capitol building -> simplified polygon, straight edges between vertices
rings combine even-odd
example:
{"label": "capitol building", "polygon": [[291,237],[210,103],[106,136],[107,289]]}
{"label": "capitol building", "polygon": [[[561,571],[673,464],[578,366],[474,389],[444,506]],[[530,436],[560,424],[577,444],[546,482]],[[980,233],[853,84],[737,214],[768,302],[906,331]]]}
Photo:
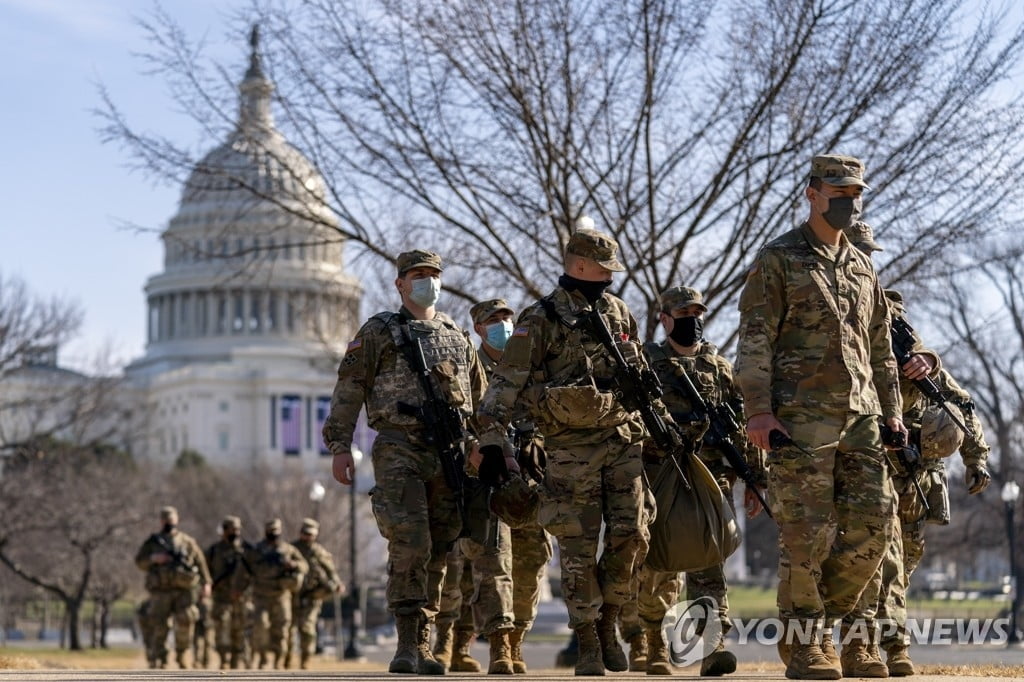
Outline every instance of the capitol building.
{"label": "capitol building", "polygon": [[184,450],[196,451],[212,464],[231,467],[256,465],[314,467],[325,453],[320,432],[328,411],[337,363],[359,323],[360,283],[343,268],[343,249],[336,218],[326,205],[326,185],[316,168],[276,130],[271,113],[272,84],[264,74],[254,30],[250,64],[239,87],[239,113],[233,133],[194,167],[183,189],[179,207],[162,234],[165,267],[145,282],[147,339],[145,354],[129,364],[124,373],[139,405],[146,405],[145,441],[132,449],[152,460],[171,465]]}

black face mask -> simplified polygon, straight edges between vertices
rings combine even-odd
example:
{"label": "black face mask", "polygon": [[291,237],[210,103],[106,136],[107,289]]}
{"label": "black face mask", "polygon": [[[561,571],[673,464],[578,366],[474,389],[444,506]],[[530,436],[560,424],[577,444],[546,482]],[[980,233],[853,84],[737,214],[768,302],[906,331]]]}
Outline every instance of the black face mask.
{"label": "black face mask", "polygon": [[169,534],[173,532],[176,528],[176,524],[165,523],[162,529],[164,533]]}
{"label": "black face mask", "polygon": [[281,536],[280,534],[271,534],[267,533],[265,537],[267,541],[273,543],[277,541]]}
{"label": "black face mask", "polygon": [[229,543],[234,543],[239,539],[239,535],[237,534],[229,534],[225,536],[225,538]]}
{"label": "black face mask", "polygon": [[594,282],[577,279],[567,274],[563,274],[559,279],[559,285],[569,291],[577,291],[581,294],[591,303],[593,303],[600,299],[606,289],[611,285],[612,281],[600,281]]}
{"label": "black face mask", "polygon": [[684,347],[689,347],[694,345],[702,338],[703,324],[703,319],[699,317],[682,317],[680,318],[673,318],[674,321],[672,330],[669,335],[672,341]]}
{"label": "black face mask", "polygon": [[829,202],[829,208],[821,215],[833,229],[840,231],[848,228],[860,219],[862,211],[862,200],[858,197],[830,197]]}

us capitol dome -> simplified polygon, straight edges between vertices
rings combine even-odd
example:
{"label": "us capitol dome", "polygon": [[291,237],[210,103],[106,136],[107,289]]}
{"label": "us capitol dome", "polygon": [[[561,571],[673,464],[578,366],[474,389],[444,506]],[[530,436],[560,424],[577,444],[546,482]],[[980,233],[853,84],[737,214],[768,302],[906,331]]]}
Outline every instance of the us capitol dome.
{"label": "us capitol dome", "polygon": [[150,277],[144,287],[148,305],[146,354],[126,367],[126,374],[141,393],[149,415],[147,453],[171,464],[183,450],[193,450],[217,464],[273,463],[278,460],[305,461],[306,469],[324,453],[320,433],[334,383],[337,359],[358,325],[361,287],[357,279],[346,273],[337,219],[326,204],[326,183],[313,164],[276,130],[271,112],[273,85],[262,72],[257,28],[252,29],[250,65],[239,87],[239,114],[233,133],[194,167],[183,188],[179,207],[161,236],[164,246],[164,270]]}

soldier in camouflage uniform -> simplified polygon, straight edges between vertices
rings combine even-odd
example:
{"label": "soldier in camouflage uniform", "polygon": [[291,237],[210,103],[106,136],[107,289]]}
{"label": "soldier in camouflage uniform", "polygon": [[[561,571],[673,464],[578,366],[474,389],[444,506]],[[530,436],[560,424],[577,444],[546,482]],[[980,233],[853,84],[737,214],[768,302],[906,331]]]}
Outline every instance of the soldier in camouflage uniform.
{"label": "soldier in camouflage uniform", "polygon": [[166,506],[160,510],[161,530],[153,534],[142,544],[135,558],[136,565],[146,573],[145,587],[150,593],[148,617],[152,626],[151,645],[146,657],[152,665],[166,668],[168,624],[173,617],[174,624],[176,659],[179,668],[186,669],[185,654],[192,646],[194,627],[198,614],[196,603],[197,590],[204,596],[209,596],[211,580],[204,555],[197,542],[190,536],[178,530],[178,513],[174,507]]}
{"label": "soldier in camouflage uniform", "polygon": [[276,518],[265,523],[265,537],[255,546],[245,551],[245,558],[253,573],[253,653],[258,655],[258,668],[263,669],[269,662],[274,669],[280,669],[286,649],[286,638],[290,630],[292,611],[292,596],[302,584],[309,567],[304,557],[294,546],[282,540],[282,522]]}
{"label": "soldier in camouflage uniform", "polygon": [[[300,669],[308,669],[308,661],[316,651],[317,637],[317,624],[324,599],[343,592],[344,586],[337,572],[332,555],[325,547],[316,541],[319,533],[319,522],[311,518],[303,518],[300,530],[300,534],[294,545],[306,560],[309,569],[299,591],[294,595],[292,629],[298,629],[300,652]],[[292,648],[295,640],[289,629],[285,667],[290,668],[292,661]]]}
{"label": "soldier in camouflage uniform", "polygon": [[154,623],[150,614],[151,610],[151,602],[147,597],[138,607],[136,611],[140,633],[147,659],[148,668],[157,668],[160,664],[160,660],[153,658],[155,651],[153,637]]}
{"label": "soldier in camouflage uniform", "polygon": [[[661,293],[659,320],[667,335],[666,341],[644,345],[648,358],[665,391],[663,399],[676,424],[687,429],[688,436],[699,442],[707,426],[708,416],[697,411],[690,396],[679,382],[679,377],[685,373],[708,406],[727,404],[739,415],[743,410],[742,399],[734,385],[731,363],[718,353],[717,348],[703,338],[703,316],[707,309],[700,292],[692,288],[679,286]],[[678,601],[680,589],[679,575],[673,572],[659,572],[640,567],[637,611],[622,620],[623,637],[631,644],[631,670],[644,670],[653,675],[672,673],[662,631],[662,622],[668,609]],[[686,574],[686,598],[691,601],[704,597],[712,599],[718,605],[722,639],[714,650],[701,661],[701,676],[715,676],[733,673],[736,668],[736,656],[724,649],[724,638],[733,627],[728,615],[727,588],[723,564]],[[732,505],[736,473],[728,464],[720,450],[710,445],[698,445],[699,455],[716,479],[726,500]],[[749,443],[744,432],[740,429],[730,436],[758,477],[762,488],[766,485],[762,453]],[[746,490],[745,502],[752,515],[760,512],[760,504],[752,491]],[[659,466],[669,466],[648,457],[647,480],[653,480]]]}
{"label": "soldier in camouflage uniform", "polygon": [[205,554],[210,572],[213,577],[211,617],[215,648],[220,660],[220,669],[238,669],[241,664],[248,666],[249,644],[245,635],[252,609],[251,594],[252,573],[245,557],[246,550],[252,547],[241,538],[241,519],[237,516],[226,516],[221,523],[222,538],[209,546]]}
{"label": "soldier in camouflage uniform", "polygon": [[[763,247],[749,273],[738,304],[741,314],[736,380],[745,401],[748,436],[755,446],[770,450],[769,434],[776,429],[792,440],[769,454],[769,489],[780,530],[779,612],[786,625],[783,640],[794,644],[786,675],[798,679],[837,679],[843,674],[838,658],[822,649],[820,638],[821,619],[840,619],[853,609],[884,555],[892,503],[878,423],[881,416],[892,430],[904,433],[896,364],[891,351],[889,311],[870,260],[850,244],[843,233],[859,216],[864,183],[862,162],[852,157],[829,155],[812,159],[809,185],[804,192],[811,210],[807,222]],[[867,638],[854,638],[845,644],[853,660],[868,657]]]}
{"label": "soldier in camouflage uniform", "polygon": [[[546,440],[547,468],[540,492],[539,523],[559,541],[563,590],[571,627],[579,633],[580,651],[575,669],[576,675],[603,675],[606,669],[625,670],[629,667],[614,630],[620,606],[631,599],[631,578],[634,568],[647,549],[644,524],[641,448],[647,433],[637,413],[627,412],[610,391],[613,369],[609,354],[592,333],[577,323],[584,314],[597,309],[628,361],[643,363],[636,322],[622,301],[606,292],[614,273],[625,270],[616,257],[619,245],[606,234],[584,226],[571,235],[565,251],[565,271],[556,290],[521,313],[478,412],[482,424],[490,426],[481,442],[503,442],[509,424],[526,410]],[[606,550],[597,558],[602,520],[606,523]],[[672,420],[658,401],[667,423]]]}
{"label": "soldier in camouflage uniform", "polygon": [[372,506],[380,532],[388,542],[387,604],[395,616],[399,642],[389,672],[443,674],[445,667],[434,658],[429,645],[430,624],[438,612],[447,554],[461,531],[462,521],[454,492],[446,481],[438,452],[427,443],[424,424],[416,412],[427,401],[420,377],[413,371],[409,356],[414,340],[420,340],[432,382],[467,422],[472,415],[487,381],[468,335],[447,315],[434,309],[441,287],[442,261],[436,253],[417,250],[398,255],[396,287],[403,303],[400,312],[384,312],[371,317],[356,334],[340,364],[329,416],[323,428],[324,440],[333,454],[332,473],[341,484],[350,485],[355,471],[351,450],[357,415],[365,403],[369,425],[378,432],[371,455],[377,483],[371,492]]}

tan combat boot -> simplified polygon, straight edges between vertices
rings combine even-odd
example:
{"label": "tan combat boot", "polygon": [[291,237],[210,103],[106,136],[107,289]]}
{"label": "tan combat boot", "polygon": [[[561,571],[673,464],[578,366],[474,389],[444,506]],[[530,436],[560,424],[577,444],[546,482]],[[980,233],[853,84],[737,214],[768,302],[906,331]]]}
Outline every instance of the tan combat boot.
{"label": "tan combat boot", "polygon": [[630,648],[629,655],[629,672],[645,672],[647,668],[648,653],[647,640],[647,634],[641,630],[629,638],[628,643]]}
{"label": "tan combat boot", "polygon": [[509,631],[493,632],[488,638],[490,646],[489,663],[487,674],[514,674],[513,661],[511,655],[511,649],[509,643]]}
{"label": "tan combat boot", "polygon": [[822,652],[820,645],[812,639],[809,643],[797,642],[791,645],[791,656],[785,672],[787,679],[831,680],[840,679],[843,675],[842,671],[831,664]]}
{"label": "tan combat boot", "polygon": [[737,659],[733,653],[725,650],[724,643],[720,643],[717,648],[701,660],[700,676],[722,676],[735,672],[737,664]]}
{"label": "tan combat boot", "polygon": [[435,659],[447,668],[450,666],[453,650],[453,623],[447,622],[436,626],[436,632],[435,639],[432,651]]}
{"label": "tan combat boot", "polygon": [[513,670],[515,674],[523,674],[527,673],[527,667],[523,658],[522,649],[522,644],[526,634],[526,628],[518,626],[509,634],[510,653],[513,666]]}
{"label": "tan combat boot", "polygon": [[604,666],[608,671],[615,672],[627,671],[629,667],[626,655],[618,641],[616,627],[620,606],[605,603],[601,608],[599,618],[595,625],[602,655]]}
{"label": "tan combat boot", "polygon": [[449,669],[453,672],[481,672],[482,668],[479,662],[474,659],[471,654],[470,649],[475,633],[471,630],[456,629],[454,636],[453,652]]}
{"label": "tan combat boot", "polygon": [[186,655],[185,650],[177,650],[176,653],[176,663],[180,669],[187,669],[187,665],[185,661],[185,657]]}
{"label": "tan combat boot", "polygon": [[841,629],[842,645],[840,658],[843,677],[887,678],[889,674],[887,667],[880,659],[877,653],[873,654],[869,645],[871,638],[870,630],[867,635],[850,637],[849,627],[844,625]]}
{"label": "tan combat boot", "polygon": [[672,670],[668,655],[668,649],[660,626],[645,624],[645,636],[647,648],[646,675],[672,675]]}
{"label": "tan combat boot", "polygon": [[586,623],[575,628],[579,643],[577,660],[574,673],[577,676],[605,676],[605,666],[602,660],[601,646],[594,623]]}
{"label": "tan combat boot", "polygon": [[416,652],[417,656],[416,672],[420,675],[445,675],[445,666],[436,660],[431,653],[430,644],[430,636],[431,624],[427,619],[421,616],[419,619],[419,626],[417,632]]}
{"label": "tan combat boot", "polygon": [[891,646],[887,650],[887,656],[886,665],[890,676],[894,677],[913,676],[916,672],[911,658],[909,656],[907,644],[896,644]]}
{"label": "tan combat boot", "polygon": [[[420,614],[406,614],[404,615],[396,615],[396,626],[398,641],[395,655],[389,665],[389,672],[398,673],[415,674],[417,666],[417,645]],[[261,653],[261,669],[263,660]]]}
{"label": "tan combat boot", "polygon": [[300,670],[308,670],[309,666],[309,660],[310,656],[306,651],[302,651],[300,655]]}
{"label": "tan combat boot", "polygon": [[841,662],[835,646],[833,631],[831,628],[825,628],[822,633],[822,639],[821,648],[824,655],[835,668],[841,668]]}

